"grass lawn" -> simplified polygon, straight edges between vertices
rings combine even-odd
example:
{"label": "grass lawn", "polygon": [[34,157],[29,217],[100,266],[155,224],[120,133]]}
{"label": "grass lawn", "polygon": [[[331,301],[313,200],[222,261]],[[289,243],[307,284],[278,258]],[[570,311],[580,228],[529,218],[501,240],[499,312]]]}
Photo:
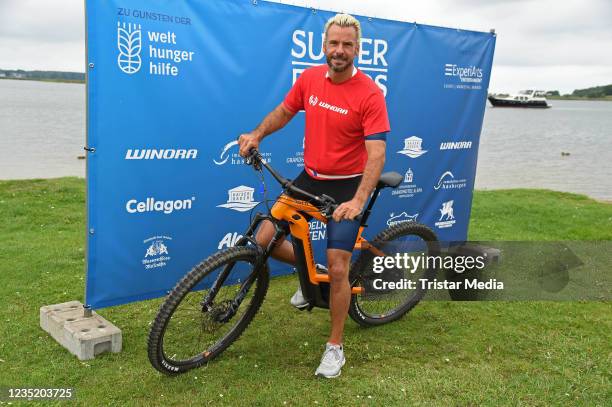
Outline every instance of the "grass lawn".
{"label": "grass lawn", "polygon": [[[84,301],[84,215],[85,187],[83,179],[63,179],[0,182],[0,339],[0,386],[21,387],[74,387],[78,405],[294,405],[372,406],[407,405],[473,406],[478,405],[561,405],[606,406],[612,403],[611,369],[612,313],[611,302],[460,302],[424,301],[399,322],[368,330],[348,321],[345,341],[347,361],[341,377],[335,380],[318,380],[313,377],[330,324],[324,309],[302,314],[287,303],[297,283],[294,276],[273,279],[264,306],[244,335],[217,360],[202,368],[171,379],[152,369],[145,353],[149,324],[159,307],[160,299],[104,309],[99,312],[123,330],[123,353],[107,354],[83,363],[67,352],[39,327],[39,306],[77,299]],[[583,196],[540,190],[476,191],[469,236],[473,240],[612,240],[612,205],[597,202]]]}

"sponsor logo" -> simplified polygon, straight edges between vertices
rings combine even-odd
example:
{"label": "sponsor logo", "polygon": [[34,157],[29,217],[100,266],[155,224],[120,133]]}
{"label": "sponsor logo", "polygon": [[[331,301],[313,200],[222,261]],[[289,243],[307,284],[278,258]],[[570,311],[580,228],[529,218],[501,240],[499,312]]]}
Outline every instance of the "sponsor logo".
{"label": "sponsor logo", "polygon": [[289,164],[295,164],[297,168],[304,167],[304,156],[305,138],[303,138],[302,146],[302,150],[298,151],[297,151],[291,156],[286,158],[286,163]]}
{"label": "sponsor logo", "polygon": [[444,69],[444,75],[446,79],[444,84],[444,88],[457,89],[478,90],[482,89],[483,71],[482,69],[474,65],[466,66],[459,66],[455,64],[445,64]]}
{"label": "sponsor logo", "polygon": [[[348,109],[343,108],[331,105],[326,102],[322,101],[319,101],[319,100],[316,96],[312,95],[311,95],[309,99],[309,104],[313,106],[318,106],[324,109],[339,113],[343,115],[348,115]],[[318,100],[318,104],[317,103]]]}
{"label": "sponsor logo", "polygon": [[[293,46],[291,52],[292,76],[293,84],[302,72],[309,67],[327,63],[326,62],[323,46],[324,33],[301,30],[295,30],[292,35],[292,40]],[[358,57],[355,61],[361,71],[372,79],[386,96],[389,66],[387,61],[388,43],[385,39],[362,38],[360,44],[360,53]]]}
{"label": "sponsor logo", "polygon": [[255,201],[254,200],[254,188],[242,185],[231,189],[228,192],[229,197],[227,203],[216,206],[233,210],[240,212],[245,212],[250,210],[260,203]]}
{"label": "sponsor logo", "polygon": [[435,226],[441,229],[446,228],[452,227],[456,222],[453,211],[453,207],[454,199],[446,202],[442,203],[442,208],[439,210],[441,214],[439,221],[435,223]]}
{"label": "sponsor logo", "polygon": [[140,24],[123,23],[117,22],[117,45],[119,53],[117,59],[118,67],[125,73],[130,75],[139,71],[142,64],[141,56],[140,55],[142,47],[142,33]]}
{"label": "sponsor logo", "polygon": [[125,207],[128,213],[161,212],[165,214],[170,214],[175,211],[192,210],[192,205],[196,198],[192,196],[190,199],[176,200],[159,201],[152,197],[150,197],[140,202],[136,199],[132,199],[128,200]]}
{"label": "sponsor logo", "polygon": [[442,190],[451,189],[464,189],[467,185],[467,179],[463,178],[464,179],[456,179],[451,171],[445,171],[440,177],[438,183],[434,187],[435,190],[444,189]]}
{"label": "sponsor logo", "polygon": [[[226,144],[223,148],[220,154],[218,159],[213,159],[214,163],[219,166],[227,164],[234,165],[243,165],[246,161],[239,155],[238,146],[238,141],[234,140]],[[271,160],[271,152],[264,153],[260,152],[263,159],[268,164]]]}
{"label": "sponsor logo", "polygon": [[155,236],[145,239],[143,242],[146,248],[146,252],[144,258],[142,259],[142,263],[145,269],[164,268],[170,260],[169,251],[168,246],[172,240],[172,238],[168,236]]}
{"label": "sponsor logo", "polygon": [[197,159],[198,149],[128,149],[125,156],[125,160],[172,160],[193,159]]}
{"label": "sponsor logo", "polygon": [[413,182],[414,178],[414,173],[410,168],[406,171],[403,184],[396,188],[392,190],[391,195],[400,198],[410,198],[422,192],[423,188],[418,186],[417,184]]}
{"label": "sponsor logo", "polygon": [[326,224],[320,221],[316,220],[311,220],[309,223],[309,228],[310,240],[313,241],[323,240],[326,239]]}
{"label": "sponsor logo", "polygon": [[396,215],[394,213],[390,213],[390,216],[386,223],[389,227],[404,222],[416,222],[416,220],[419,214],[409,215],[405,212],[400,213],[402,214]]}
{"label": "sponsor logo", "polygon": [[410,167],[405,174],[404,179],[404,183],[411,183],[413,180],[414,174]]}
{"label": "sponsor logo", "polygon": [[[117,46],[119,53],[117,59],[118,66],[125,73],[131,75],[139,72],[143,64],[143,57],[148,63],[148,70],[144,70],[146,74],[158,76],[178,77],[184,65],[193,62],[195,52],[184,49],[176,49],[180,42],[179,36],[173,31],[160,32],[143,30],[141,25],[135,23],[117,22]],[[119,15],[127,17],[144,18],[138,10],[134,10],[131,14],[129,9],[119,8]],[[179,23],[186,23],[184,18],[177,16],[168,16],[155,13],[157,18],[165,18],[167,22],[169,17]],[[148,42],[144,45],[143,38]]]}
{"label": "sponsor logo", "polygon": [[243,237],[242,235],[237,232],[230,232],[225,235],[220,241],[218,245],[218,250],[220,250],[226,248],[234,247],[236,243],[239,239]]}
{"label": "sponsor logo", "polygon": [[470,141],[460,141],[456,142],[442,142],[440,145],[440,150],[454,150],[467,149],[471,149],[472,147],[472,142]]}
{"label": "sponsor logo", "polygon": [[396,153],[402,154],[411,158],[417,158],[426,153],[428,151],[422,149],[422,139],[416,136],[412,136],[405,139],[404,142],[404,148]]}

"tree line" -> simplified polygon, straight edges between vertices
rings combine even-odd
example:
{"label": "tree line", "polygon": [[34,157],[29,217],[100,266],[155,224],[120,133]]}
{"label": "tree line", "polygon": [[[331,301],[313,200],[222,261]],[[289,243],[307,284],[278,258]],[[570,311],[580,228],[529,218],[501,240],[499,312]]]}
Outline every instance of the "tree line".
{"label": "tree line", "polygon": [[20,79],[43,80],[55,80],[60,81],[81,82],[85,82],[85,74],[78,72],[48,71],[42,71],[38,70],[32,71],[20,70],[6,70],[0,69],[0,78]]}

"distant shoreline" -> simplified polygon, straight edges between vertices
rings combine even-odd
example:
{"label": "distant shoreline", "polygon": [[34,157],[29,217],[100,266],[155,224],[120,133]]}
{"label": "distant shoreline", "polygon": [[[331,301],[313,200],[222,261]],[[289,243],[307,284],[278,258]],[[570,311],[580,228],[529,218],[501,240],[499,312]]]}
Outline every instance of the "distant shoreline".
{"label": "distant shoreline", "polygon": [[563,100],[584,101],[612,101],[612,96],[609,96],[602,98],[601,97],[597,98],[577,97],[575,96],[547,96],[545,97],[549,100]]}
{"label": "distant shoreline", "polygon": [[86,82],[83,80],[77,80],[63,79],[41,78],[18,78],[0,77],[0,79],[5,80],[27,81],[36,81],[47,82],[68,83],[72,83],[83,84]]}
{"label": "distant shoreline", "polygon": [[[4,77],[0,77],[0,79],[6,80],[29,81],[51,82],[62,83],[85,84],[85,80],[59,79],[60,78],[26,78]],[[603,98],[593,98],[570,96],[547,96],[546,98],[549,100],[559,100],[582,101],[612,101],[612,96],[607,96]]]}

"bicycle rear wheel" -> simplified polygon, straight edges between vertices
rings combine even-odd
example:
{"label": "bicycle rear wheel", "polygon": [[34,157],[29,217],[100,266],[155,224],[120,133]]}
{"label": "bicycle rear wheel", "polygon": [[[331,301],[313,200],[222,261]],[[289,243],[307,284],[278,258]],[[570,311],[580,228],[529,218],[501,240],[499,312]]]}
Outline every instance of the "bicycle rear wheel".
{"label": "bicycle rear wheel", "polygon": [[[376,260],[377,255],[369,250],[362,250],[357,259],[351,267],[349,278],[352,286],[358,285],[364,288],[364,292],[352,296],[349,311],[350,317],[362,326],[379,325],[397,320],[416,306],[426,293],[422,280],[429,280],[435,278],[437,271],[435,264],[431,266],[424,260],[429,256],[437,256],[440,252],[439,244],[435,233],[427,226],[413,222],[402,222],[386,229],[377,235],[371,243],[376,248],[385,254],[383,258],[391,257],[395,259],[398,254],[403,258],[399,267],[395,264],[391,267],[385,267],[381,260]],[[418,266],[409,258],[422,258]]]}
{"label": "bicycle rear wheel", "polygon": [[[148,341],[148,353],[149,359],[154,368],[165,374],[175,375],[200,366],[216,357],[241,335],[253,318],[264,299],[269,283],[269,273],[266,263],[257,269],[258,251],[254,246],[231,248],[214,254],[195,267],[176,284],[162,305],[152,325]],[[224,284],[216,292],[211,288],[217,279]]]}

